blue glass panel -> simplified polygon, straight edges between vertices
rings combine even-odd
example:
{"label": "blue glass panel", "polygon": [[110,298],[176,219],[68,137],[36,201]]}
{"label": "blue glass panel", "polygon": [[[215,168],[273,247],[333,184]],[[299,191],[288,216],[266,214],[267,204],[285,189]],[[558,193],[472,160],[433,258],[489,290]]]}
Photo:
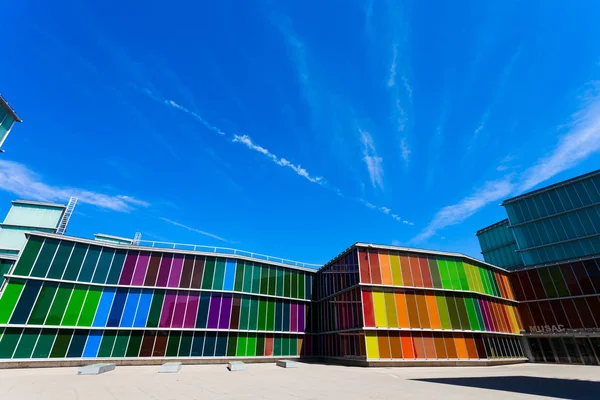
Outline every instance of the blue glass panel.
{"label": "blue glass panel", "polygon": [[151,303],[152,297],[152,290],[143,290],[140,299],[134,323],[134,327],[145,327]]}
{"label": "blue glass panel", "polygon": [[128,289],[118,288],[116,293],[108,320],[107,326],[111,327],[115,327],[119,326],[119,323],[124,309],[124,305],[127,297],[127,293]]}
{"label": "blue glass panel", "polygon": [[115,295],[115,288],[110,287],[104,289],[92,326],[97,327],[101,327],[105,326],[108,318],[109,311]]}
{"label": "blue glass panel", "polygon": [[[43,282],[35,280],[31,280],[27,282],[27,283],[13,312],[10,322],[10,324],[25,324],[30,314]],[[0,286],[2,283],[0,281]]]}
{"label": "blue glass panel", "polygon": [[84,351],[82,357],[87,358],[95,358],[97,355],[102,337],[102,331],[91,331],[88,337]]}
{"label": "blue glass panel", "polygon": [[132,327],[133,325],[135,315],[139,300],[140,299],[141,289],[131,289],[127,297],[120,326],[125,327]]}
{"label": "blue glass panel", "polygon": [[224,282],[224,290],[233,290],[235,273],[236,267],[236,261],[232,259],[227,259],[226,262],[226,268]]}

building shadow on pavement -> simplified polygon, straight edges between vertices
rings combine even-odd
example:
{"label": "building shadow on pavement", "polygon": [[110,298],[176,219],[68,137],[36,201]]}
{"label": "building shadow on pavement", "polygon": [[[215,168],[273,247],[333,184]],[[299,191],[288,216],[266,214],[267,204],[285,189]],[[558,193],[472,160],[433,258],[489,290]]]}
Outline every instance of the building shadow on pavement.
{"label": "building shadow on pavement", "polygon": [[418,381],[454,385],[511,392],[566,399],[581,400],[596,400],[600,399],[600,382],[580,380],[523,376],[499,376],[497,377],[472,377],[450,378],[434,378],[412,379]]}

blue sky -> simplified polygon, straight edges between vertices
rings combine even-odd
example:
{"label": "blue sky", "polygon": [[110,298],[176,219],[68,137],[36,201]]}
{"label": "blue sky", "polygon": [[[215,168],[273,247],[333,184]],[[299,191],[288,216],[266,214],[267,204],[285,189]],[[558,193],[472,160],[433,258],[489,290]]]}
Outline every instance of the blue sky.
{"label": "blue sky", "polygon": [[73,194],[81,200],[67,233],[87,237],[100,232],[131,237],[140,230],[144,239],[232,247],[322,264],[356,241],[458,251],[480,258],[475,231],[503,218],[502,199],[595,169],[600,165],[600,30],[597,25],[600,3],[589,1],[466,1],[444,2],[358,0],[312,1],[180,1],[83,2],[58,1],[51,6],[34,0],[7,3],[3,8],[3,58],[0,91],[25,122],[14,127],[0,156],[0,202],[7,211],[12,199],[31,198],[65,202]]}

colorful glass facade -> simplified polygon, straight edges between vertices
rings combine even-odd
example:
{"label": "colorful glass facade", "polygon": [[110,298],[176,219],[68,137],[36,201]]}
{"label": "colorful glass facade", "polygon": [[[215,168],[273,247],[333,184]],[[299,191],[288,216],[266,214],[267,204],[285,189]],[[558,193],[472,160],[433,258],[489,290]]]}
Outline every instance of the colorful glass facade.
{"label": "colorful glass facade", "polygon": [[309,353],[310,340],[305,340],[313,282],[314,271],[277,265],[236,256],[214,255],[157,250],[151,251],[122,245],[65,237],[58,235],[37,233],[31,235],[17,263],[7,279],[0,302],[0,359],[58,359],[166,357],[295,357]]}

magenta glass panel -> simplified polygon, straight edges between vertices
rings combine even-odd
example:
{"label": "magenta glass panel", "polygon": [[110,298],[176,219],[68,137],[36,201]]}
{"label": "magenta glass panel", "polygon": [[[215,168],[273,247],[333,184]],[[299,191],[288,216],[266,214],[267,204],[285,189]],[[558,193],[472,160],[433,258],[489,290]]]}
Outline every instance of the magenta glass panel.
{"label": "magenta glass panel", "polygon": [[292,302],[291,307],[291,318],[290,329],[293,333],[298,331],[298,305]]}
{"label": "magenta glass panel", "polygon": [[173,317],[174,309],[176,301],[176,292],[172,291],[168,291],[166,295],[164,301],[161,315],[159,323],[159,328],[169,328]]}
{"label": "magenta glass panel", "polygon": [[301,304],[298,309],[298,331],[300,332],[304,332],[305,330],[305,311],[306,305],[302,304]]}
{"label": "magenta glass panel", "polygon": [[119,282],[120,285],[130,285],[133,274],[138,256],[138,251],[131,251],[127,253],[127,254],[122,272]]}
{"label": "magenta glass panel", "polygon": [[209,311],[208,322],[207,328],[214,329],[218,328],[219,317],[219,313],[221,304],[221,295],[213,293],[211,296]]}
{"label": "magenta glass panel", "polygon": [[183,326],[184,319],[188,294],[187,292],[180,291],[177,295],[174,314],[173,319],[171,326],[173,328],[182,328]]}
{"label": "magenta glass panel", "polygon": [[218,325],[218,329],[229,329],[229,323],[231,315],[232,301],[232,295],[223,295],[221,307],[220,312],[220,317]]}
{"label": "magenta glass panel", "polygon": [[199,294],[196,292],[191,292],[188,297],[186,314],[185,315],[184,328],[195,328],[195,323],[197,312],[199,301]]}
{"label": "magenta glass panel", "polygon": [[173,258],[173,256],[169,254],[164,254],[160,264],[158,276],[156,286],[161,287],[166,287],[167,285],[170,270]]}
{"label": "magenta glass panel", "polygon": [[482,299],[478,299],[479,304],[481,312],[483,318],[486,331],[493,331],[493,324],[492,324],[489,312],[486,301]]}
{"label": "magenta glass panel", "polygon": [[183,267],[183,262],[184,258],[180,255],[175,255],[172,264],[170,272],[167,286],[175,288],[179,286],[180,279]]}
{"label": "magenta glass panel", "polygon": [[132,285],[142,286],[144,284],[144,280],[146,273],[150,257],[150,252],[141,252],[137,260],[136,266],[132,281]]}

